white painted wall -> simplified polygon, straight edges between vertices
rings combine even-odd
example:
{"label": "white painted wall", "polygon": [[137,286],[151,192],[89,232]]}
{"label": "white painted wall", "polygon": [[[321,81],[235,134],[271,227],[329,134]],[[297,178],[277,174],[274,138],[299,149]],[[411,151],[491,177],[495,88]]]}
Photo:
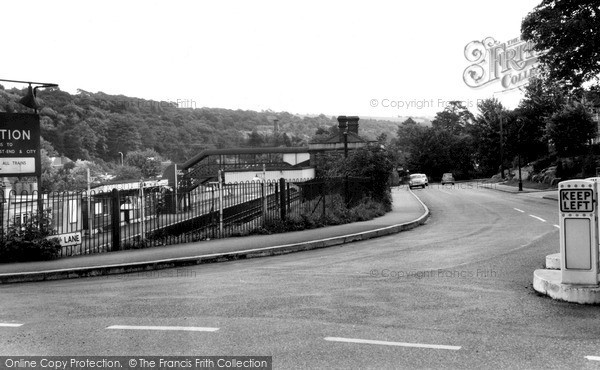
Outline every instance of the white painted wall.
{"label": "white painted wall", "polygon": [[[282,177],[287,180],[307,180],[315,178],[315,172],[314,168],[305,168],[305,169],[274,171],[266,171],[266,181],[274,181],[278,180]],[[262,180],[263,171],[239,171],[233,172],[225,172],[225,183],[245,182],[250,181],[256,181],[256,177]]]}
{"label": "white painted wall", "polygon": [[306,161],[310,159],[310,154],[308,153],[284,153],[283,156],[283,162],[290,163],[288,164],[294,165]]}

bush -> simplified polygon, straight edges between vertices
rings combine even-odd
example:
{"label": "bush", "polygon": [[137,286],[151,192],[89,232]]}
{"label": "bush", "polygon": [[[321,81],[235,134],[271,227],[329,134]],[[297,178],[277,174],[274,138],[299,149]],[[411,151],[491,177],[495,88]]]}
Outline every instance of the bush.
{"label": "bush", "polygon": [[43,212],[41,223],[39,215],[35,215],[23,224],[14,224],[9,227],[6,234],[0,243],[0,262],[17,262],[47,260],[55,258],[60,254],[61,248],[58,238],[51,238],[51,210],[48,209]]}
{"label": "bush", "polygon": [[383,215],[391,209],[390,205],[379,202],[371,198],[365,198],[357,205],[349,209],[345,207],[341,196],[338,195],[333,198],[332,205],[327,207],[324,215],[320,213],[315,214],[305,213],[298,215],[290,215],[286,220],[276,219],[268,219],[263,226],[259,227],[251,232],[251,234],[269,234],[311,229],[331,225],[337,225],[369,220]]}
{"label": "bush", "polygon": [[354,221],[364,221],[372,219],[383,215],[390,210],[387,204],[383,204],[375,201],[371,199],[365,199],[362,203],[355,207],[350,210]]}
{"label": "bush", "polygon": [[554,155],[549,155],[535,161],[531,163],[533,167],[533,171],[534,173],[538,173],[551,166],[556,163],[556,156]]}
{"label": "bush", "polygon": [[598,161],[597,160],[597,156],[592,155],[588,155],[583,158],[582,169],[582,178],[593,177],[597,176],[596,175],[596,170]]}

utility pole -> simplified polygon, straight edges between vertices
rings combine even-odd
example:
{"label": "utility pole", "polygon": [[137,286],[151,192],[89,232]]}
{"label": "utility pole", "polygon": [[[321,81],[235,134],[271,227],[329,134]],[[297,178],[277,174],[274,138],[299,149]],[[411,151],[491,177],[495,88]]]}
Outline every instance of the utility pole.
{"label": "utility pole", "polygon": [[503,112],[501,112],[500,117],[500,159],[501,165],[500,163],[501,178],[505,180],[504,167],[504,155],[503,134]]}
{"label": "utility pole", "polygon": [[524,126],[524,121],[523,123],[520,117],[516,120],[521,124],[519,129],[518,132],[518,138],[517,142],[518,148],[517,147],[518,153],[518,168],[519,176],[518,191],[523,191],[522,179],[521,162],[521,132]]}

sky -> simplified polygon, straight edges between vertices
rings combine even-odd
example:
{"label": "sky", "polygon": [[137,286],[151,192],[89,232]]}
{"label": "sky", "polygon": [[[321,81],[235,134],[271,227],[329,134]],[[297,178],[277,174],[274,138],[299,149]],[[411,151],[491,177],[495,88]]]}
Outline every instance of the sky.
{"label": "sky", "polygon": [[[355,115],[366,117],[433,116],[451,100],[460,100],[475,113],[478,99],[496,97],[509,108],[516,106],[522,94],[518,88],[504,93],[504,87],[497,83],[478,88],[469,87],[463,80],[463,71],[472,64],[465,57],[465,48],[470,42],[490,37],[503,42],[519,37],[521,20],[542,0],[506,0],[501,2],[483,0],[309,1],[123,1],[30,1],[4,1],[0,18],[5,37],[2,38],[3,56],[0,60],[0,79],[58,83],[62,90],[74,93],[79,89],[151,100],[176,102],[182,107],[285,111],[298,114]],[[26,86],[2,83],[5,87]]]}

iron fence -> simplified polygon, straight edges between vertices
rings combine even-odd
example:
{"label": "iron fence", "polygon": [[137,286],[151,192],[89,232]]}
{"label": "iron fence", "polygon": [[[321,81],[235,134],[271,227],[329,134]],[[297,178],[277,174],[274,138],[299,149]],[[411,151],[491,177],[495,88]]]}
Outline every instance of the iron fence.
{"label": "iron fence", "polygon": [[42,194],[35,191],[31,193],[0,192],[0,239],[5,239],[8,228],[23,225],[35,219],[34,215],[45,212],[53,237],[59,237],[62,245],[61,256],[69,256],[186,243],[251,233],[259,229],[269,220],[284,220],[290,217],[308,216],[319,217],[326,215],[327,209],[341,204],[351,207],[369,194],[370,180],[362,178],[328,178],[330,179],[259,181],[225,184],[216,182],[206,184],[191,191],[179,192],[167,187],[140,187],[136,189],[114,189],[110,191],[71,192]]}

